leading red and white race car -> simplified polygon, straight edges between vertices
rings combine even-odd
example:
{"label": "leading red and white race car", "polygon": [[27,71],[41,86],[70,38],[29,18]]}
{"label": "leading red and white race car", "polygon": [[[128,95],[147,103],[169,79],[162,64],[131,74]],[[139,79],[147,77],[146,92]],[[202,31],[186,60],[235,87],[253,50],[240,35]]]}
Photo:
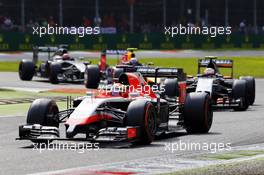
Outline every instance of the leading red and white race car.
{"label": "leading red and white race car", "polygon": [[[213,113],[211,107],[210,96],[203,92],[199,93],[197,92],[186,94],[186,88],[185,75],[182,69],[170,68],[143,68],[137,68],[137,72],[125,72],[119,77],[118,82],[111,86],[107,85],[85,96],[73,100],[73,108],[68,109],[63,111],[59,111],[58,107],[54,101],[50,99],[37,99],[31,105],[27,117],[27,124],[19,126],[19,139],[23,139],[30,140],[34,142],[44,142],[48,140],[58,140],[62,139],[77,140],[79,139],[91,141],[111,141],[150,144],[153,140],[155,136],[180,129],[185,129],[189,133],[207,133],[211,126],[213,118]],[[60,123],[64,123],[66,131],[66,137],[60,137],[59,129]],[[145,81],[150,77],[155,79],[151,86]],[[81,138],[81,134],[86,135]]]}

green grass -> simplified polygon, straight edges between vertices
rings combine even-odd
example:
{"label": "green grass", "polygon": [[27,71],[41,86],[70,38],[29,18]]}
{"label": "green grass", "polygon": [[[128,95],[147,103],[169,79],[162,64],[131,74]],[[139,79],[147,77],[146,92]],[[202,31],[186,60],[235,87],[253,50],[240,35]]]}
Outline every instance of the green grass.
{"label": "green grass", "polygon": [[[247,168],[251,167],[252,170],[256,167],[258,167],[264,163],[264,158],[258,158],[250,160],[246,161],[238,162],[223,164],[219,164],[206,166],[199,168],[195,168],[182,170],[170,173],[165,174],[168,175],[186,175],[184,174],[193,175],[197,175],[210,174],[214,175],[225,174],[232,174],[235,172],[240,172],[236,174],[242,174],[246,173],[249,169],[243,169],[244,173],[241,173],[241,169],[242,169],[246,166]],[[264,155],[264,150],[240,150],[238,151],[228,152],[216,154],[212,154],[206,155],[201,158],[204,160],[219,160],[224,161],[234,159],[249,157],[260,155]]]}
{"label": "green grass", "polygon": [[262,150],[244,150],[242,151],[238,151],[225,153],[219,154],[211,154],[207,156],[205,156],[205,158],[214,159],[218,159],[227,160],[234,159],[238,158],[245,157],[255,156],[260,154],[264,154],[264,151]]}
{"label": "green grass", "polygon": [[[264,56],[262,57],[231,57],[234,61],[234,76],[236,77],[246,75],[250,75],[256,77],[264,77]],[[183,68],[185,72],[189,75],[196,75],[197,73],[197,58],[143,58],[145,59],[140,59],[140,62],[145,63],[145,64],[150,62],[154,63],[155,66],[168,67],[174,67]],[[7,71],[16,72],[18,67],[18,62],[0,62],[0,71]],[[108,59],[108,64],[111,65],[115,65],[117,61],[117,60],[113,58],[114,59]],[[223,75],[230,74],[230,70],[225,70],[222,71]],[[97,64],[99,60],[97,60],[92,59],[92,64]]]}
{"label": "green grass", "polygon": [[[42,98],[56,96],[70,96],[73,98],[80,96],[83,96],[83,94],[75,94],[63,93],[43,92],[36,93],[34,92],[17,91],[6,89],[1,89],[0,87],[0,99],[4,99],[21,98],[28,98],[32,97],[37,98]],[[23,115],[24,116],[26,115],[30,105],[30,103],[22,103],[20,104],[14,104],[4,105],[0,105],[0,116],[19,116]],[[66,109],[66,102],[57,102],[58,105],[60,110],[65,109]]]}
{"label": "green grass", "polygon": [[18,68],[19,62],[0,62],[0,72],[17,72],[18,70]]}
{"label": "green grass", "polygon": [[[5,105],[0,105],[0,116],[26,116],[26,115],[31,104],[29,103],[23,103],[19,104]],[[62,110],[67,108],[67,106],[66,102],[56,102],[59,108],[59,110]]]}
{"label": "green grass", "polygon": [[[255,168],[257,170],[263,166],[264,160],[263,158],[259,158],[251,160],[234,163],[220,164],[207,166],[200,168],[195,168],[183,170],[178,171],[170,173],[166,173],[166,175],[202,175],[206,174],[215,175],[223,174],[227,175],[238,174],[244,175],[245,174],[264,174],[262,173],[256,173],[250,171],[254,171]],[[259,172],[263,172],[263,168],[262,171]]]}
{"label": "green grass", "polygon": [[36,97],[40,98],[42,97],[63,96],[71,96],[73,97],[82,96],[85,94],[79,94],[63,93],[47,92],[45,91],[37,93],[35,92],[19,91],[12,90],[8,89],[1,89],[0,87],[0,100],[1,98],[4,99],[21,98],[25,98]]}
{"label": "green grass", "polygon": [[21,103],[23,104],[19,104],[5,105],[0,105],[0,116],[24,116],[26,115],[30,105],[30,103]]}

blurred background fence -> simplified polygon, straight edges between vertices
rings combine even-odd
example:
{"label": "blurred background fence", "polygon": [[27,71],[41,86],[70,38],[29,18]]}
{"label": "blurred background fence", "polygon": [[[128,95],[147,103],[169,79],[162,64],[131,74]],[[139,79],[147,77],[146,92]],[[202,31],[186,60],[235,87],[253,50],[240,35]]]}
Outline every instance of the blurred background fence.
{"label": "blurred background fence", "polygon": [[[105,48],[114,49],[120,49],[128,47],[138,47],[142,49],[162,49],[201,48],[205,49],[218,48],[263,48],[264,34],[264,1],[260,0],[47,0],[43,1],[35,0],[0,0],[0,50],[31,50],[32,45],[46,45],[69,44],[71,49],[82,50],[90,49],[93,50],[100,50]],[[200,36],[196,35],[169,37],[164,35],[164,26],[176,26],[180,24],[190,26],[208,27],[213,26],[232,26],[232,35],[228,36],[217,36],[215,39],[208,36]],[[90,35],[80,38],[78,36],[62,35],[55,35],[45,36],[41,38],[32,34],[32,27],[43,26],[49,25],[52,26],[78,27],[99,26],[110,33],[97,36]]]}

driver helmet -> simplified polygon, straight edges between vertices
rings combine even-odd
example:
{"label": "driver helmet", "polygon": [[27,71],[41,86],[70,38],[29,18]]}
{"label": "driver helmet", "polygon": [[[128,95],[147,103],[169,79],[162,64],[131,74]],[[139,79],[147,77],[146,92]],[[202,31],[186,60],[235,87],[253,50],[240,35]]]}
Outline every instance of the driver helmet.
{"label": "driver helmet", "polygon": [[62,59],[65,60],[70,60],[70,58],[69,54],[65,53],[64,55],[63,53]]}
{"label": "driver helmet", "polygon": [[215,70],[212,68],[207,68],[204,70],[204,74],[207,75],[214,75],[215,74]]}
{"label": "driver helmet", "polygon": [[132,59],[131,57],[130,64],[135,65],[139,62],[138,61],[136,57],[133,57]]}
{"label": "driver helmet", "polygon": [[67,49],[61,48],[57,51],[57,55],[61,55],[62,57],[63,54],[67,54],[68,53]]}
{"label": "driver helmet", "polygon": [[127,61],[130,61],[131,60],[133,56],[131,52],[127,52],[126,57]]}

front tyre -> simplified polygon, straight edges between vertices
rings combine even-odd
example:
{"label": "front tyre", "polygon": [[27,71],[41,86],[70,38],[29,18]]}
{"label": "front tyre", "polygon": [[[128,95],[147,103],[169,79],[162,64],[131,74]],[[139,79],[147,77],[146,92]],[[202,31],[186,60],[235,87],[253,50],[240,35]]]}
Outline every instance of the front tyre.
{"label": "front tyre", "polygon": [[[59,127],[59,118],[58,114],[59,110],[57,105],[54,100],[48,99],[43,99],[37,99],[34,101],[33,102],[30,107],[27,116],[27,124],[32,124],[30,125],[38,124],[44,126],[48,126]],[[52,140],[40,139],[36,140],[34,139],[30,141],[40,144],[38,143],[43,143],[48,144],[46,143],[52,142]]]}
{"label": "front tyre", "polygon": [[213,119],[213,113],[211,105],[211,99],[209,95],[209,94],[203,92],[201,93],[190,93],[186,96],[186,100],[184,106],[183,112],[184,120],[184,125],[188,133],[208,133],[211,127]]}
{"label": "front tyre", "polygon": [[250,76],[245,76],[247,77],[240,77],[241,80],[245,80],[247,85],[247,93],[249,105],[253,105],[255,101],[255,80],[254,78]]}
{"label": "front tyre", "polygon": [[100,81],[100,71],[98,66],[96,65],[88,65],[86,68],[84,76],[84,83],[86,88],[95,89],[97,89],[99,85]]}
{"label": "front tyre", "polygon": [[58,114],[59,110],[57,105],[54,100],[48,99],[43,98],[41,99],[37,99],[34,101],[33,102],[30,107],[27,116],[27,124],[39,124],[43,126],[50,126],[59,127],[59,118],[57,114]]}
{"label": "front tyre", "polygon": [[249,102],[247,93],[248,91],[247,87],[247,83],[246,80],[234,80],[232,88],[232,93],[234,100],[239,100],[238,106],[234,107],[234,110],[237,111],[243,111],[247,110],[249,106]]}
{"label": "front tyre", "polygon": [[22,60],[19,64],[19,76],[21,80],[28,81],[32,80],[33,77],[35,73],[35,66],[33,62],[28,60]]}
{"label": "front tyre", "polygon": [[139,141],[134,143],[146,144],[150,144],[153,140],[155,135],[156,129],[156,111],[152,103],[145,100],[135,100],[130,103],[127,110],[126,126],[139,126],[140,128],[140,136]]}
{"label": "front tyre", "polygon": [[60,74],[61,70],[61,64],[59,63],[51,63],[50,66],[49,79],[52,84],[58,84],[59,82],[58,75]]}

